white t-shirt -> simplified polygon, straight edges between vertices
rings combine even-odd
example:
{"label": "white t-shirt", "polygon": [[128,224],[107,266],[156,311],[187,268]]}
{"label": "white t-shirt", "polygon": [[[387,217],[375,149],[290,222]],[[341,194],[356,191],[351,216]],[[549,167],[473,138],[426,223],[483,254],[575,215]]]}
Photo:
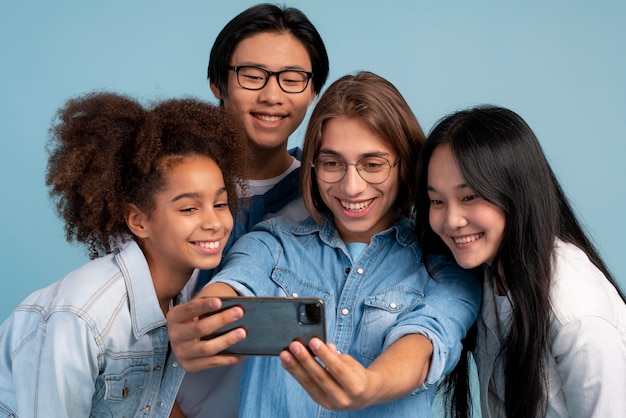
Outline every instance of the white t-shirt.
{"label": "white t-shirt", "polygon": [[[293,161],[289,169],[279,176],[270,179],[256,180],[248,180],[247,183],[249,194],[251,196],[264,194],[271,189],[290,173],[301,166],[301,162],[293,157]],[[275,213],[269,213],[264,216],[264,219],[267,219],[278,216],[285,216],[290,219],[297,221],[305,220],[309,215],[304,204],[303,199],[299,197],[283,207],[281,210]]]}

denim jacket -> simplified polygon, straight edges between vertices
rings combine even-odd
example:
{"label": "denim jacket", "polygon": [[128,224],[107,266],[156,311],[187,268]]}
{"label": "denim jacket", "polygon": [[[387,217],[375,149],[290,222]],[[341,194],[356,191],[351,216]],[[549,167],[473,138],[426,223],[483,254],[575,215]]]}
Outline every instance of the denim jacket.
{"label": "denim jacket", "polygon": [[137,244],[132,240],[123,250],[89,262],[59,281],[28,296],[0,327],[0,416],[15,417],[116,417],[167,417],[173,404],[177,390],[184,373],[168,352],[168,336],[165,319],[158,302],[145,257]]}
{"label": "denim jacket", "polygon": [[417,333],[425,335],[433,344],[434,350],[428,375],[424,384],[405,398],[356,411],[337,412],[324,409],[314,402],[294,379],[281,367],[278,357],[249,357],[246,361],[242,381],[239,407],[241,417],[375,417],[384,416],[403,417],[412,416],[427,417],[432,415],[432,402],[439,379],[456,365],[460,355],[462,339],[477,316],[481,298],[481,287],[478,279],[447,259],[437,259],[436,266],[440,278],[436,281],[429,277],[421,260],[421,250],[414,240],[408,220],[402,218],[390,228],[376,235],[357,259],[353,260],[330,219],[320,225],[311,219],[298,224],[280,217],[259,223],[252,231],[239,239],[225,258],[223,268],[214,278],[213,282],[226,282],[244,296],[308,296],[322,298],[326,304],[328,342],[335,344],[339,351],[349,354],[366,367],[392,344],[405,335]]}

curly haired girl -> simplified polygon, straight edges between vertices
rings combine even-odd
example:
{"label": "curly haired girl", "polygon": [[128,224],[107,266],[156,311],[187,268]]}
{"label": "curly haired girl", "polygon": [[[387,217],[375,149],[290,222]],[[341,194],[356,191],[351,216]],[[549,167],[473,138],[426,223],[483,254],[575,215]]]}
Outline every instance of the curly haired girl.
{"label": "curly haired girl", "polygon": [[92,93],[68,101],[58,112],[47,148],[50,155],[46,180],[60,216],[64,221],[67,240],[86,244],[93,260],[55,283],[30,295],[0,327],[0,411],[17,416],[73,417],[80,416],[136,416],[141,412],[151,416],[168,416],[183,374],[170,352],[165,313],[181,299],[181,292],[195,268],[210,269],[218,264],[233,225],[232,215],[248,152],[245,137],[236,119],[223,109],[194,99],[165,100],[147,109],[132,99],[114,93]]}

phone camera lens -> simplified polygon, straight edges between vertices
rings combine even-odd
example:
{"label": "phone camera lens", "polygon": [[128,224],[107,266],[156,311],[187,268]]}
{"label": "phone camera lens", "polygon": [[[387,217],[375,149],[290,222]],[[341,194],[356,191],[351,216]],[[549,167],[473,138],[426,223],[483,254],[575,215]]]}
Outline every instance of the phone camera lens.
{"label": "phone camera lens", "polygon": [[319,303],[308,303],[299,305],[299,319],[302,324],[316,324],[320,323],[321,317],[321,311]]}

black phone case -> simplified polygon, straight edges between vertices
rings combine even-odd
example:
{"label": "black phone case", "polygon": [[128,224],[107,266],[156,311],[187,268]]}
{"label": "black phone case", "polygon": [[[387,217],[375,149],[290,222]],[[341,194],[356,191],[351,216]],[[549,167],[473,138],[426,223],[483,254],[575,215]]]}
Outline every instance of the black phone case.
{"label": "black phone case", "polygon": [[316,337],[326,342],[325,315],[325,305],[323,300],[318,298],[256,297],[222,297],[222,307],[220,311],[236,305],[241,306],[244,311],[244,317],[204,338],[209,339],[223,334],[233,329],[241,327],[247,331],[247,337],[222,352],[224,354],[253,355],[264,356],[276,356],[294,340],[298,340],[307,346],[310,339]]}

